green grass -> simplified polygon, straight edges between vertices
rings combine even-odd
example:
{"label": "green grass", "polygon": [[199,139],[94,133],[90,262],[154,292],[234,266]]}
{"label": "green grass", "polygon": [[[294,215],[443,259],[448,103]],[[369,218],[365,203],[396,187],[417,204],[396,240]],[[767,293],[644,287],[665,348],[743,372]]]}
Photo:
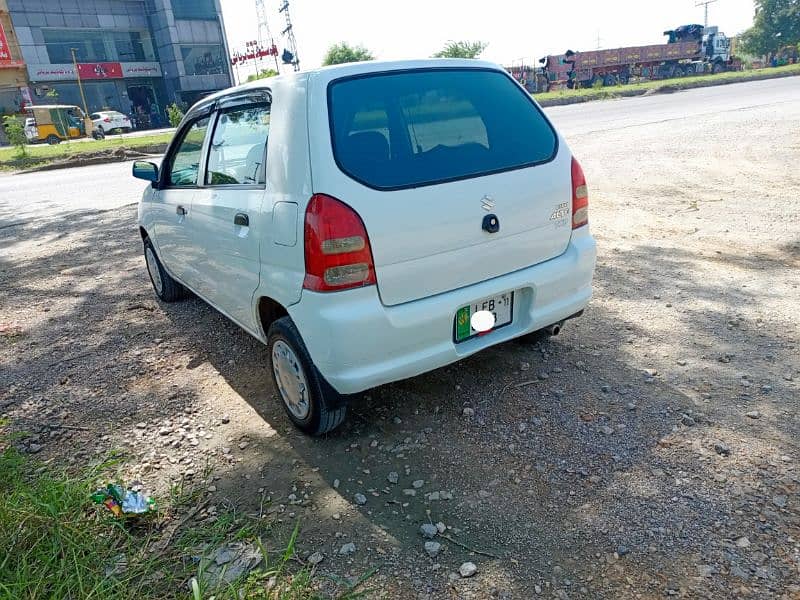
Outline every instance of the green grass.
{"label": "green grass", "polygon": [[168,143],[172,137],[171,132],[140,137],[129,137],[122,135],[110,136],[103,140],[87,140],[66,142],[56,145],[38,144],[26,146],[27,158],[19,158],[17,149],[12,147],[0,148],[0,170],[17,170],[39,166],[62,159],[100,152],[116,150],[122,148],[134,150],[158,144]]}
{"label": "green grass", "polygon": [[686,89],[710,86],[727,83],[790,75],[800,75],[800,64],[769,68],[751,71],[727,72],[714,75],[703,75],[622,85],[609,87],[554,91],[534,95],[538,102],[543,102],[571,98],[583,98],[590,100],[612,98],[627,95],[633,95],[666,86],[674,86],[680,89]]}
{"label": "green grass", "polygon": [[[295,547],[300,531],[299,523],[283,549],[268,551],[266,545],[276,537],[268,520],[254,518],[232,512],[222,512],[213,524],[199,524],[188,514],[202,499],[196,491],[175,487],[169,498],[161,500],[158,513],[132,521],[116,519],[103,507],[95,505],[89,495],[102,482],[113,481],[123,459],[117,458],[75,472],[39,463],[13,449],[0,424],[0,600],[68,599],[105,600],[112,598],[132,598],[136,600],[179,598],[229,600],[252,598],[276,600],[308,600],[318,598],[320,576],[296,559]],[[228,585],[212,587],[196,557],[233,540],[255,543],[265,560],[247,576]],[[353,599],[365,593],[363,585],[370,573],[354,584],[333,580],[341,599]],[[169,540],[165,547],[158,542]],[[124,563],[124,569],[113,568]]]}

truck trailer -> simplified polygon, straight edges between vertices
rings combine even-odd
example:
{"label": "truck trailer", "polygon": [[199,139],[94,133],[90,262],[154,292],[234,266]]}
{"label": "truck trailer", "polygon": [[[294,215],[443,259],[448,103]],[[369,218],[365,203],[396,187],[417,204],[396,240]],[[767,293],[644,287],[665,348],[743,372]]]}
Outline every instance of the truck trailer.
{"label": "truck trailer", "polygon": [[549,90],[565,87],[591,87],[599,84],[607,86],[627,83],[634,77],[646,79],[666,79],[706,73],[715,73],[740,68],[742,64],[731,56],[731,40],[715,26],[709,27],[693,24],[663,32],[668,38],[668,43],[663,44],[581,52],[568,51],[564,54],[547,56],[540,60],[547,78]]}

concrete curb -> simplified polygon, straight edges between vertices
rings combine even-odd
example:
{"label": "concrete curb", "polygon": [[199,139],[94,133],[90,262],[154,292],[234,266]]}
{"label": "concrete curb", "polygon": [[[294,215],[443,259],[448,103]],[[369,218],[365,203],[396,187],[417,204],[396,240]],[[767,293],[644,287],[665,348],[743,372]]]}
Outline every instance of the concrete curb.
{"label": "concrete curb", "polygon": [[166,151],[167,143],[162,144],[152,144],[140,147],[126,148],[124,153],[117,153],[116,151],[104,156],[85,156],[77,155],[66,160],[50,163],[35,167],[14,172],[13,174],[24,174],[79,167],[120,162],[126,162],[140,158],[145,158],[162,155]]}
{"label": "concrete curb", "polygon": [[538,101],[541,107],[561,106],[589,102],[639,96],[672,93],[685,90],[734,84],[790,77],[799,77],[800,73],[796,72],[786,72],[788,73],[764,74],[754,73],[749,77],[733,80],[703,80],[688,82],[673,81],[661,87],[657,87],[643,90],[639,89],[633,89],[627,90],[623,87],[610,89],[607,96],[594,97],[590,96],[577,96],[561,98],[546,99]]}

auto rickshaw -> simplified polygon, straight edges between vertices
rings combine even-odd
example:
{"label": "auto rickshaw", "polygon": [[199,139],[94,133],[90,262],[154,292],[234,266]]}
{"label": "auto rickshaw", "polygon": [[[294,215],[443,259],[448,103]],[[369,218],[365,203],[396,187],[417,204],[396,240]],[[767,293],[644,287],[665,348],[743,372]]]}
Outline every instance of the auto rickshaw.
{"label": "auto rickshaw", "polygon": [[57,144],[64,140],[81,138],[90,136],[96,139],[103,139],[105,136],[103,131],[94,127],[92,121],[78,106],[70,105],[36,105],[27,107],[26,111],[31,114],[35,122],[33,127],[26,127],[26,135],[30,143],[45,142],[51,145]]}

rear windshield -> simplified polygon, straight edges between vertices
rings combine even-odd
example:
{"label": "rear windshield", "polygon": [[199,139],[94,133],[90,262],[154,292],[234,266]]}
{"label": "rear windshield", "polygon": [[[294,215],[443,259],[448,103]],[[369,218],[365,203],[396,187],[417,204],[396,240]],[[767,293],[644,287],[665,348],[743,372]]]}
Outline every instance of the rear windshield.
{"label": "rear windshield", "polygon": [[382,189],[413,187],[493,173],[547,162],[554,157],[557,143],[554,131],[530,97],[507,76],[499,71],[475,69],[435,69],[382,74],[339,80],[332,83],[328,92],[334,155],[340,168],[351,177],[371,187]]}

